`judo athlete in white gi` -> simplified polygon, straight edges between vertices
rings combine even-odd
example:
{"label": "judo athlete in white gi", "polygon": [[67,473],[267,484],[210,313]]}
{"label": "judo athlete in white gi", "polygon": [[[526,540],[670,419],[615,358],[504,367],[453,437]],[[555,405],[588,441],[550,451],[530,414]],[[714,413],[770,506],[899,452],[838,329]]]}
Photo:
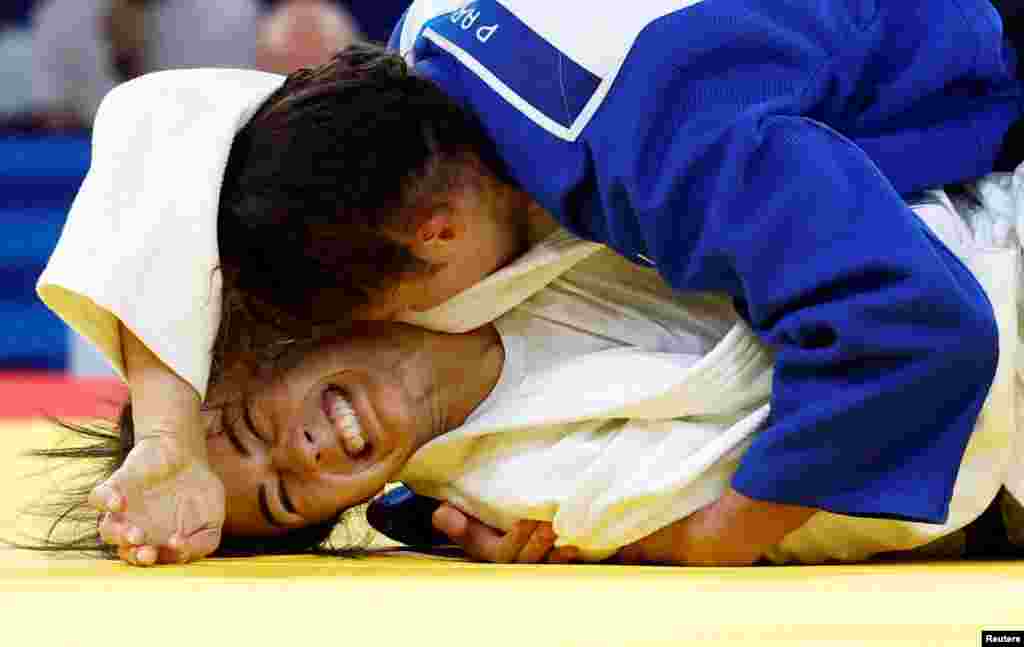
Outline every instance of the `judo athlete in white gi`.
{"label": "judo athlete in white gi", "polygon": [[[376,173],[413,137],[444,148],[462,113],[439,108],[443,94],[477,117],[503,168],[491,197],[522,194],[577,236],[602,243],[637,262],[651,262],[674,289],[720,292],[731,296],[754,333],[776,352],[771,418],[746,454],[719,506],[716,546],[732,538],[735,562],[749,561],[819,510],[936,523],[947,521],[957,469],[997,366],[997,331],[990,303],[971,274],[912,214],[903,196],[928,187],[979,177],[992,170],[1001,139],[1021,110],[1012,52],[1003,48],[998,17],[988,2],[802,2],[782,7],[754,2],[647,3],[593,14],[586,3],[521,2],[416,2],[396,33],[396,43],[416,73],[411,78],[393,61],[358,58],[353,77],[332,87],[355,94],[305,122],[318,125],[302,134],[303,115],[314,114],[327,72],[294,76],[272,101],[265,120],[282,119],[287,137],[261,141],[240,164],[310,170],[310,178],[289,183],[268,171],[228,178],[245,199],[220,214],[220,260],[237,266],[242,291],[302,319],[328,279],[344,284],[343,262],[354,270],[373,261],[343,247],[346,234],[321,235],[340,205],[373,199]],[[464,249],[462,256],[441,255],[449,275],[473,261],[463,277],[470,285],[497,266],[481,267],[457,222],[467,202],[446,199],[443,213],[424,198],[419,206],[430,212],[409,244],[414,256],[432,263],[431,250]],[[136,329],[123,314],[96,320],[116,348],[119,319],[199,394],[204,393],[209,362],[172,362],[178,325],[205,327],[196,339],[211,339],[218,317],[194,312],[201,299],[177,310],[204,324],[172,322],[161,331]],[[369,312],[401,316],[427,306],[443,273],[398,282],[395,300],[380,299]],[[226,155],[205,160],[179,136],[180,158],[218,178]],[[94,497],[101,510],[123,511],[116,479]],[[255,110],[222,109],[220,128],[238,128]],[[216,243],[209,235],[196,244],[206,282]],[[320,279],[284,285],[294,268],[307,268],[320,262]],[[215,535],[221,510],[213,503],[196,527]],[[417,117],[428,112],[447,125],[424,138]],[[174,423],[194,430],[198,401]],[[353,158],[320,177],[325,160],[348,154]],[[765,518],[786,520],[768,531],[750,532]],[[368,96],[398,97],[384,106],[359,103]],[[301,193],[307,210],[281,206]],[[132,192],[134,214],[146,214],[141,198]],[[202,192],[206,207],[218,199],[215,189]],[[489,160],[483,144],[472,151]],[[213,550],[205,543],[192,556]]]}
{"label": "judo athlete in white gi", "polygon": [[[532,289],[527,276],[582,256],[571,268],[494,322],[506,352],[502,372],[493,390],[460,427],[437,437],[418,450],[396,476],[419,492],[449,502],[491,526],[509,532],[519,519],[551,521],[558,546],[574,546],[582,560],[599,561],[717,500],[726,489],[744,453],[766,424],[774,356],[723,300],[697,294],[683,298],[669,290],[653,271],[634,267],[606,250],[556,234],[523,258],[485,280],[480,287],[522,297]],[[986,231],[972,232],[941,192],[914,209],[968,259],[992,298],[1006,343],[1001,346],[1003,362],[960,469],[948,522],[939,525],[818,513],[765,554],[773,562],[863,561],[878,553],[919,548],[959,530],[982,513],[1004,485],[1020,493],[1021,464],[1015,460],[1014,377],[1018,283],[1018,245],[1012,232],[996,248]],[[488,319],[494,312],[471,300],[455,298],[430,323]],[[1006,212],[987,211],[973,221],[978,231],[991,222],[1004,232],[1015,229]],[[632,552],[653,562],[673,563],[669,554],[641,548]],[[277,418],[260,407],[274,402],[257,394],[252,405],[264,420]],[[236,487],[229,476],[224,479],[230,493]]]}
{"label": "judo athlete in white gi", "polygon": [[[509,302],[525,301],[494,321],[504,349],[500,375],[490,393],[479,389],[472,410],[459,427],[438,435],[390,473],[421,492],[451,502],[497,529],[510,530],[521,519],[550,521],[559,546],[574,546],[577,558],[595,562],[670,525],[715,500],[725,491],[741,457],[767,419],[773,358],[724,299],[695,294],[675,295],[652,270],[636,267],[600,246],[557,232],[516,262],[481,282],[481,289],[504,294]],[[1020,464],[1013,463],[1013,368],[1016,346],[1017,245],[1011,211],[990,208],[973,216],[971,231],[940,192],[915,210],[971,264],[990,293],[1007,342],[1001,348],[1004,361],[960,469],[949,522],[939,525],[818,514],[765,555],[775,562],[860,561],[880,552],[913,549],[953,533],[979,515],[1004,484],[1019,489]],[[252,393],[246,417],[230,408],[221,413],[208,440],[211,464],[227,486],[227,528],[235,545],[245,545],[244,537],[317,522],[314,511],[359,503],[362,483],[337,484],[328,494],[297,476],[277,476],[274,471],[301,475],[305,456],[264,446],[264,439],[283,436],[279,423],[311,400],[313,415],[305,418],[307,431],[318,438],[316,451],[326,453],[341,447],[320,402],[332,381],[353,389],[335,374],[372,370],[358,354],[324,350],[342,359],[325,358],[315,349],[277,382]],[[495,317],[495,303],[456,298],[430,315],[434,325]],[[244,464],[267,460],[267,474],[248,479]],[[995,182],[986,184],[989,203],[1009,197]],[[469,361],[466,382],[490,380]],[[373,337],[372,344],[402,346],[384,334]],[[671,562],[670,555],[645,550],[651,561]],[[559,266],[563,272],[549,284],[543,277]],[[258,487],[266,512],[255,513]],[[391,442],[368,432],[368,443]],[[357,455],[376,452],[360,444]]]}

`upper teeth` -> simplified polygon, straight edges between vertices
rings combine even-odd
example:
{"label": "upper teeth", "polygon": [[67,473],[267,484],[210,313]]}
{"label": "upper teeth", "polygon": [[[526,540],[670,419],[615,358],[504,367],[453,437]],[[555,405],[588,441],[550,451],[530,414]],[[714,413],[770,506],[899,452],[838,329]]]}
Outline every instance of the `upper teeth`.
{"label": "upper teeth", "polygon": [[366,448],[367,440],[352,406],[341,394],[332,389],[327,391],[328,409],[331,414],[332,421],[339,433],[347,453],[354,456],[360,453]]}

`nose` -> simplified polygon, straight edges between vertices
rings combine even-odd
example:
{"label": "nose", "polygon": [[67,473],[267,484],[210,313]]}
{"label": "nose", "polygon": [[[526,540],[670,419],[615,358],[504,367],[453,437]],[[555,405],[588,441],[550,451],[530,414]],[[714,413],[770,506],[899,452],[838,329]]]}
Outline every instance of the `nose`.
{"label": "nose", "polygon": [[275,464],[290,471],[301,474],[314,474],[325,471],[330,471],[340,463],[343,453],[332,435],[306,425],[302,425],[290,433],[284,442],[275,447],[273,459]]}

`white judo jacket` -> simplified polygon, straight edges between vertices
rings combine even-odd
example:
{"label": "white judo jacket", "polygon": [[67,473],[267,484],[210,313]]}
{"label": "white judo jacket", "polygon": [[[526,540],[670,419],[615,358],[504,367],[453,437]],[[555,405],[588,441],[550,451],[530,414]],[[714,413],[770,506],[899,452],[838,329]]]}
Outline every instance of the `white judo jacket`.
{"label": "white judo jacket", "polygon": [[[505,528],[521,516],[553,521],[560,543],[580,546],[586,558],[599,559],[716,499],[725,489],[744,449],[768,415],[772,361],[771,354],[740,321],[703,357],[625,349],[587,355],[552,370],[508,401],[496,403],[461,428],[423,447],[401,476],[422,493],[450,499],[492,525]],[[209,378],[209,352],[219,319],[219,284],[217,280],[216,200],[231,138],[281,78],[248,72],[202,70],[153,74],[120,87],[101,108],[95,131],[93,166],[74,205],[58,247],[38,283],[39,297],[71,326],[93,342],[123,376],[117,321],[133,331],[155,354],[203,394]],[[914,548],[958,529],[980,515],[1004,483],[1019,499],[1024,492],[1022,443],[1016,442],[1018,250],[1015,225],[1017,176],[992,179],[987,206],[970,215],[977,222],[994,222],[999,226],[970,228],[943,193],[915,210],[975,273],[993,303],[1000,329],[1000,363],[993,387],[962,462],[947,523],[940,525],[847,517],[821,511],[769,554],[776,561],[860,560],[880,551]],[[462,332],[494,320],[536,294],[564,272],[603,248],[594,244],[562,236],[554,244],[544,245],[438,308],[409,321],[439,331]],[[196,152],[198,142],[211,151],[208,156]],[[138,107],[160,105],[147,113]]]}

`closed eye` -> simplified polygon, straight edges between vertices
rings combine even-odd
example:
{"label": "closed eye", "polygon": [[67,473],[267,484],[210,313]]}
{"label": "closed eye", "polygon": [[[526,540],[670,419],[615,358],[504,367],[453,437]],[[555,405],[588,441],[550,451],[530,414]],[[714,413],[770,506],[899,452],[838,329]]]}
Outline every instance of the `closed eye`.
{"label": "closed eye", "polygon": [[286,489],[284,479],[280,477],[279,482],[279,492],[283,508],[288,512],[295,515],[299,515],[291,498]]}
{"label": "closed eye", "polygon": [[240,441],[235,430],[228,420],[222,418],[222,427],[226,436],[231,444],[240,455],[244,457],[249,457],[250,453],[248,450]]}
{"label": "closed eye", "polygon": [[[278,482],[278,491],[283,509],[289,513],[298,516],[297,510],[285,486],[284,479],[279,477]],[[246,428],[249,433],[261,442],[268,443],[256,431],[256,427],[251,414],[251,410],[247,404],[241,405],[242,414],[241,419]],[[236,437],[235,442],[238,442]]]}
{"label": "closed eye", "polygon": [[263,438],[257,431],[256,426],[251,415],[251,410],[247,402],[242,404],[241,408],[242,412],[242,420],[246,427],[247,431],[262,442],[266,442]]}
{"label": "closed eye", "polygon": [[267,494],[266,493],[266,487],[264,484],[260,484],[258,488],[258,493],[257,497],[260,510],[268,524],[276,528],[283,528],[287,526],[275,519],[269,507]]}

